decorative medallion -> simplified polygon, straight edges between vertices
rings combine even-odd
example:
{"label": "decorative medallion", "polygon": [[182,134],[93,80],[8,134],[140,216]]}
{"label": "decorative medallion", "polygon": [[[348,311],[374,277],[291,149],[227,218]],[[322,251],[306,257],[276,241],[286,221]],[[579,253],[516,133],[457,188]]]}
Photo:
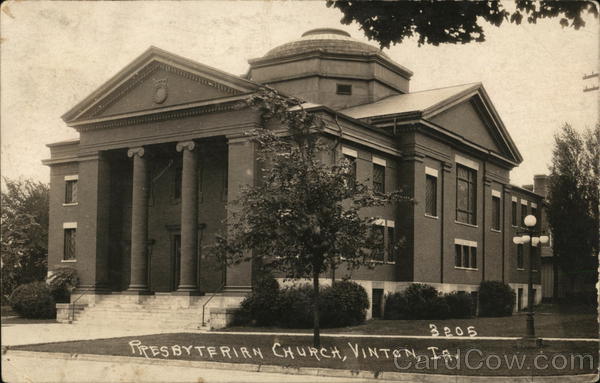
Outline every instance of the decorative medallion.
{"label": "decorative medallion", "polygon": [[168,95],[167,79],[160,79],[154,81],[155,90],[153,98],[154,103],[158,104],[162,104],[167,99]]}

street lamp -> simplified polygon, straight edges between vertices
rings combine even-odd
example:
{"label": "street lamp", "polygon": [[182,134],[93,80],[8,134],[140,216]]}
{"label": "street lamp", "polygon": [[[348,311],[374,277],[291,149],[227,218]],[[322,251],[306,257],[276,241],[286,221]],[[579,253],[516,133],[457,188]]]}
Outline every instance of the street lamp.
{"label": "street lamp", "polygon": [[528,301],[527,324],[527,338],[535,338],[534,319],[534,315],[533,306],[534,302],[533,291],[533,248],[542,245],[549,243],[549,237],[543,234],[542,232],[535,229],[537,221],[536,217],[533,215],[529,215],[524,218],[525,227],[517,231],[517,236],[513,237],[513,243],[517,245],[524,245],[530,242],[531,246],[529,256],[528,285]]}

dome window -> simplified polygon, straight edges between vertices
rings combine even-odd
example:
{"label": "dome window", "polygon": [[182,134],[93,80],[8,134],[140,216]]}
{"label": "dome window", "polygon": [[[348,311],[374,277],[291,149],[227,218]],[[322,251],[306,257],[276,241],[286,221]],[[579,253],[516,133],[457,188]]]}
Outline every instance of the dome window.
{"label": "dome window", "polygon": [[337,84],[336,94],[341,95],[352,95],[352,85],[348,84]]}

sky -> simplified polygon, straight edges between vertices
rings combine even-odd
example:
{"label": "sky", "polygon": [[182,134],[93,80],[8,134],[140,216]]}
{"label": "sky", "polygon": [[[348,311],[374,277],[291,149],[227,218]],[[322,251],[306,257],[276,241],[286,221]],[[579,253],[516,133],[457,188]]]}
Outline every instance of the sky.
{"label": "sky", "polygon": [[[248,59],[260,57],[273,47],[298,38],[307,30],[320,27],[342,28],[359,40],[368,42],[356,24],[342,26],[340,10],[325,7],[325,1],[266,1],[156,1],[116,2],[6,1],[0,11],[0,138],[1,174],[10,178],[31,178],[45,182],[49,181],[49,168],[42,165],[41,160],[49,157],[48,143],[79,137],[77,132],[65,125],[59,117],[152,45],[236,75],[246,73]],[[596,84],[582,79],[583,75],[598,71],[599,57],[598,20],[586,16],[587,26],[578,31],[560,28],[557,18],[519,26],[507,24],[497,28],[486,24],[487,42],[461,45],[418,46],[414,38],[385,50],[391,58],[415,72],[410,84],[411,91],[415,91],[481,81],[524,158],[523,163],[511,172],[511,183],[518,185],[532,183],[534,174],[548,173],[554,135],[566,121],[580,131],[598,122],[599,92],[583,92],[584,87]]]}

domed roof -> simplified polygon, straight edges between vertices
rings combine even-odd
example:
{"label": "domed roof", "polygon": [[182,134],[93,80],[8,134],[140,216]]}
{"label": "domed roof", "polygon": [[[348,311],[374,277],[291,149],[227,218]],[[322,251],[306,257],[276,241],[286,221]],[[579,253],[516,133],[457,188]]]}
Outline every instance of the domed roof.
{"label": "domed roof", "polygon": [[379,54],[388,57],[382,50],[372,45],[356,40],[347,32],[342,30],[331,28],[319,28],[310,30],[302,34],[301,38],[281,45],[270,50],[263,58],[271,58],[288,56],[317,50],[330,53],[355,54]]}

